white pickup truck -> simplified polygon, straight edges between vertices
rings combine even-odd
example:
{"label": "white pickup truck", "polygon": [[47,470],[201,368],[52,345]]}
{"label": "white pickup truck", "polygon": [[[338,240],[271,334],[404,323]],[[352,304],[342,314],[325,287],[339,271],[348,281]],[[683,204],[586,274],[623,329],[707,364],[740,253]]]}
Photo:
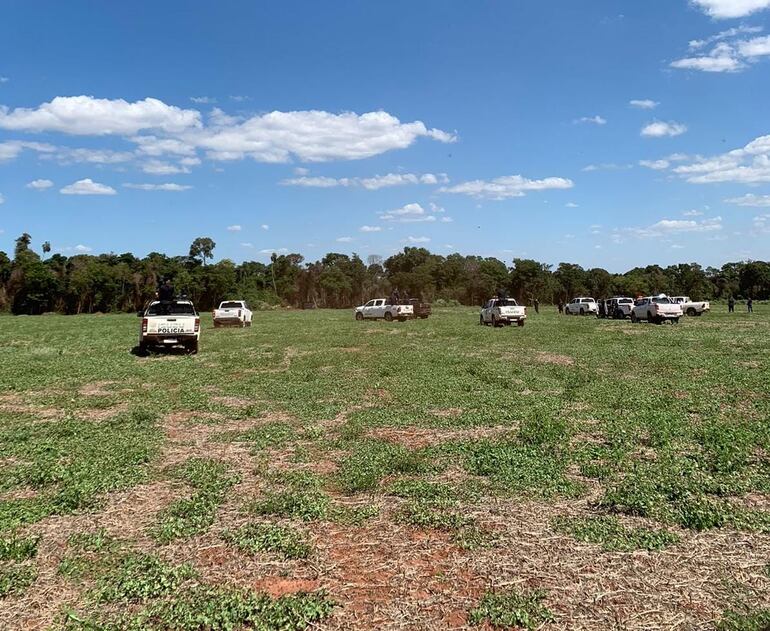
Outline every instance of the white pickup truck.
{"label": "white pickup truck", "polygon": [[598,315],[598,305],[593,297],[576,297],[565,306],[565,314],[568,315],[590,315],[588,314]]}
{"label": "white pickup truck", "polygon": [[213,310],[212,316],[214,327],[227,326],[232,326],[247,327],[252,325],[252,312],[245,301],[237,300],[231,301],[224,301],[220,303],[219,307]]}
{"label": "white pickup truck", "polygon": [[668,297],[661,293],[660,295],[641,298],[637,300],[631,313],[631,318],[632,322],[638,322],[644,320],[653,323],[661,324],[666,321],[677,323],[682,315],[682,310],[680,305],[676,304]]}
{"label": "white pickup truck", "polygon": [[146,354],[148,350],[162,348],[183,347],[191,354],[197,354],[200,336],[200,318],[192,302],[188,300],[176,300],[172,301],[152,301],[145,310],[138,312],[141,322],[139,341],[139,350],[141,354]]}
{"label": "white pickup truck", "polygon": [[412,304],[390,304],[389,300],[384,298],[380,298],[371,300],[355,309],[355,318],[360,321],[366,319],[382,319],[389,321],[396,319],[402,322],[406,320],[414,317],[414,308]]}
{"label": "white pickup truck", "polygon": [[519,306],[515,299],[508,299],[492,298],[482,306],[480,314],[480,325],[486,325],[488,324],[494,327],[510,325],[515,322],[520,327],[525,325],[525,321],[527,317],[527,311],[525,306]]}
{"label": "white pickup truck", "polygon": [[687,296],[677,296],[670,298],[674,303],[680,305],[684,314],[688,316],[701,316],[706,312],[710,311],[710,304],[708,301],[694,302]]}

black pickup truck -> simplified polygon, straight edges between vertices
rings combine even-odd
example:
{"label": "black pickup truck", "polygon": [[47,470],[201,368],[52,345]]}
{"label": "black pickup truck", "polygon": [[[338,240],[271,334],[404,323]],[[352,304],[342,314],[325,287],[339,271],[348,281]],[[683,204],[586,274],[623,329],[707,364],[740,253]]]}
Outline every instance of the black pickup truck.
{"label": "black pickup truck", "polygon": [[409,300],[409,304],[413,306],[414,314],[414,318],[426,319],[432,314],[431,304],[422,302],[418,299],[414,298]]}

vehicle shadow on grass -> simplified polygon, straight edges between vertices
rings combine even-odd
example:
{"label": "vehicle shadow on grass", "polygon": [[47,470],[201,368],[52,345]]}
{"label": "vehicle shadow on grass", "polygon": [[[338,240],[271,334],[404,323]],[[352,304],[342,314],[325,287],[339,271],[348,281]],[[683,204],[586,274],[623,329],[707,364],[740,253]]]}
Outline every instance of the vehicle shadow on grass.
{"label": "vehicle shadow on grass", "polygon": [[168,356],[184,356],[192,354],[188,349],[179,347],[173,347],[165,349],[152,349],[154,350],[144,349],[137,345],[132,348],[129,353],[137,357]]}

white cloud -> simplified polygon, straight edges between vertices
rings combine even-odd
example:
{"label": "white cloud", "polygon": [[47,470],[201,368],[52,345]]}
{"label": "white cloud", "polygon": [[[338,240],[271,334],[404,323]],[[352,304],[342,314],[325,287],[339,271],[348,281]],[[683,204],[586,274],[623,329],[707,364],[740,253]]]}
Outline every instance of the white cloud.
{"label": "white cloud", "polygon": [[217,102],[217,98],[205,96],[201,96],[199,97],[190,97],[191,101],[197,104],[213,104]]}
{"label": "white cloud", "polygon": [[5,204],[5,199],[3,195],[1,193],[0,195],[0,204],[1,206],[4,202]]}
{"label": "white cloud", "polygon": [[440,222],[445,223],[449,223],[454,222],[454,219],[451,217],[447,216],[443,216],[442,218],[441,216]]}
{"label": "white cloud", "polygon": [[377,190],[381,188],[406,185],[447,183],[449,181],[446,174],[419,174],[407,173],[401,174],[390,173],[366,178],[353,177],[349,178],[335,178],[320,176],[302,176],[294,178],[285,179],[280,182],[280,185],[324,188],[341,187],[362,187],[368,190]]}
{"label": "white cloud", "polygon": [[156,129],[174,133],[201,126],[200,113],[194,110],[187,110],[168,105],[157,99],[149,98],[131,103],[121,99],[99,99],[83,95],[70,97],[58,97],[35,108],[14,108],[0,107],[0,128],[19,131],[58,132],[76,135],[134,134],[142,130]]}
{"label": "white cloud", "polygon": [[579,205],[573,202],[569,202],[565,204],[565,207],[570,208],[575,208],[579,207]]}
{"label": "white cloud", "polygon": [[770,233],[770,213],[759,215],[753,218],[753,228],[757,231],[763,233]]}
{"label": "white cloud", "polygon": [[604,125],[608,122],[606,119],[598,115],[590,117],[585,116],[577,119],[573,122],[578,123],[589,123],[599,125]]}
{"label": "white cloud", "polygon": [[170,175],[190,172],[189,168],[183,166],[179,166],[166,162],[158,160],[149,160],[149,161],[141,165],[141,170],[145,173],[155,175]]}
{"label": "white cloud", "polygon": [[770,0],[692,0],[693,4],[698,7],[710,16],[717,19],[739,18],[747,16],[753,13],[770,7]]}
{"label": "white cloud", "polygon": [[738,52],[743,56],[750,59],[770,55],[770,36],[763,36],[744,41],[738,42]]}
{"label": "white cloud", "polygon": [[379,226],[362,225],[359,230],[362,232],[370,233],[373,232],[378,232],[382,230],[383,229]]}
{"label": "white cloud", "polygon": [[336,241],[340,243],[348,243],[353,241],[353,237],[348,236],[337,237]]}
{"label": "white cloud", "polygon": [[690,42],[690,50],[698,50],[712,43],[717,42],[707,53],[675,60],[669,65],[674,68],[697,70],[707,72],[738,72],[746,69],[761,58],[770,55],[770,36],[763,36],[739,40],[736,36],[742,33],[755,33],[761,31],[761,27],[740,27],[725,31],[706,40],[696,40]]}
{"label": "white cloud", "polygon": [[658,121],[647,124],[641,131],[639,135],[646,137],[673,137],[681,135],[687,131],[687,127],[685,125],[672,121],[668,122]]}
{"label": "white cloud", "polygon": [[479,198],[485,198],[497,200],[524,196],[528,192],[552,189],[567,189],[575,186],[571,180],[559,177],[550,177],[539,180],[533,180],[517,175],[499,177],[491,180],[476,180],[462,183],[449,187],[441,187],[438,192],[464,194]]}
{"label": "white cloud", "polygon": [[116,195],[116,190],[107,185],[95,182],[91,178],[86,178],[66,186],[60,189],[60,193],[68,195]]}
{"label": "white cloud", "polygon": [[9,81],[9,78],[4,76],[0,76],[0,84],[5,83]]}
{"label": "white cloud", "polygon": [[754,184],[766,182],[770,182],[770,134],[756,138],[740,149],[736,149],[717,156],[705,158],[698,156],[689,164],[684,164],[673,169],[674,172],[689,182],[702,184],[718,182],[731,182],[743,184]]}
{"label": "white cloud", "polygon": [[657,107],[660,103],[653,100],[647,99],[634,99],[629,101],[629,106],[640,109],[653,109]]}
{"label": "white cloud", "polygon": [[26,187],[32,189],[40,191],[50,188],[54,185],[53,181],[46,179],[36,179],[26,184]]}
{"label": "white cloud", "polygon": [[74,250],[78,253],[84,254],[92,251],[92,248],[81,244],[74,246]]}
{"label": "white cloud", "polygon": [[724,200],[725,202],[745,207],[770,207],[770,195],[762,195],[746,194],[742,196],[734,198],[729,198]]}
{"label": "white cloud", "polygon": [[240,244],[242,246],[240,247],[248,248],[252,248],[254,247],[253,243],[249,242],[244,242]]}
{"label": "white cloud", "polygon": [[712,232],[722,230],[722,218],[718,216],[713,218],[700,220],[663,219],[650,226],[642,228],[631,228],[623,230],[623,232],[638,238],[658,238],[681,233],[697,233]]}
{"label": "white cloud", "polygon": [[309,174],[309,169],[301,167],[297,167],[293,169],[293,173],[296,175],[301,176]]}
{"label": "white cloud", "polygon": [[443,142],[454,142],[457,137],[441,130],[428,128],[420,121],[402,123],[395,117],[383,111],[360,114],[349,112],[338,114],[313,110],[285,112],[276,111],[252,117],[236,125],[210,128],[186,134],[190,141],[207,150],[207,156],[217,160],[232,160],[248,157],[260,162],[288,162],[293,155],[305,162],[320,162],[334,160],[352,160],[366,158],[392,150],[406,148],[422,136]]}
{"label": "white cloud", "polygon": [[227,227],[227,231],[234,232],[240,232],[242,229],[241,225],[231,225]]}
{"label": "white cloud", "polygon": [[[139,135],[130,137],[130,140],[138,145],[137,153],[149,156],[157,157],[169,154],[191,158],[195,158],[195,148],[190,144],[174,138],[164,138],[153,135]],[[198,159],[196,163],[200,162]]]}
{"label": "white cloud", "polygon": [[260,228],[264,230],[267,231],[270,229],[270,226],[267,224],[262,224]]}
{"label": "white cloud", "polygon": [[682,212],[683,216],[691,217],[702,216],[703,214],[704,213],[696,209],[692,209],[692,210]]}
{"label": "white cloud", "polygon": [[272,248],[266,248],[268,249],[264,249],[260,250],[260,253],[270,255],[274,253],[279,254],[285,254],[289,252],[290,251],[286,248],[276,248],[278,249]]}
{"label": "white cloud", "polygon": [[395,209],[379,213],[382,220],[403,223],[432,222],[436,222],[436,215],[427,213],[423,207],[417,203],[410,203],[402,207]]}
{"label": "white cloud", "polygon": [[670,161],[663,159],[658,160],[640,160],[639,162],[640,166],[643,166],[655,170],[663,170],[667,169],[670,165]]}
{"label": "white cloud", "polygon": [[420,237],[409,236],[406,240],[408,242],[414,244],[427,243],[431,241],[431,239],[427,237],[424,236]]}
{"label": "white cloud", "polygon": [[55,152],[57,147],[44,143],[18,141],[14,140],[12,141],[0,142],[0,162],[11,160],[16,158],[23,150],[31,150],[46,154]]}
{"label": "white cloud", "polygon": [[182,185],[174,183],[151,184],[145,183],[140,184],[130,183],[126,183],[122,185],[126,188],[148,191],[157,191],[180,192],[191,189],[193,187],[189,185]]}
{"label": "white cloud", "polygon": [[602,163],[598,164],[590,164],[582,168],[581,171],[585,172],[589,172],[605,170],[626,170],[632,168],[632,165],[627,164],[607,163]]}
{"label": "white cloud", "polygon": [[132,161],[135,156],[132,152],[115,151],[107,149],[97,149],[75,148],[59,147],[55,154],[51,154],[50,157],[54,157],[62,164],[80,163],[101,164],[117,164]]}

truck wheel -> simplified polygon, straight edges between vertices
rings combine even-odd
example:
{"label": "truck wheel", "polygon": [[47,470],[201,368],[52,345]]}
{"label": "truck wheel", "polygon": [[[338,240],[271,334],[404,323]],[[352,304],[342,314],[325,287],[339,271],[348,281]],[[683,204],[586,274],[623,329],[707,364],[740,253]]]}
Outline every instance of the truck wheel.
{"label": "truck wheel", "polygon": [[390,312],[386,312],[384,316],[385,321],[390,322],[393,320],[393,317],[391,313]]}
{"label": "truck wheel", "polygon": [[252,322],[250,319],[246,324],[247,327],[251,327],[252,326]]}
{"label": "truck wheel", "polygon": [[522,327],[525,325],[525,320],[523,319],[519,319],[517,323],[517,326]]}
{"label": "truck wheel", "polygon": [[138,355],[142,356],[146,356],[150,353],[148,351],[148,347],[145,342],[140,342],[138,346]]}
{"label": "truck wheel", "polygon": [[358,321],[362,321],[364,318],[363,314],[361,312],[357,312],[355,315],[355,319]]}
{"label": "truck wheel", "polygon": [[496,316],[493,313],[491,320],[491,324],[493,328],[497,328],[498,326],[498,324]]}
{"label": "truck wheel", "polygon": [[686,315],[691,316],[695,316],[696,314],[696,310],[693,308],[691,307],[687,309],[686,314]]}
{"label": "truck wheel", "polygon": [[398,321],[401,322],[405,322],[406,320],[406,318],[398,318]]}
{"label": "truck wheel", "polygon": [[584,308],[581,307],[580,310],[580,315],[583,316],[585,315],[585,311]]}
{"label": "truck wheel", "polygon": [[427,319],[428,317],[427,315],[424,315],[420,316],[420,319]]}
{"label": "truck wheel", "polygon": [[197,354],[198,352],[198,341],[196,340],[188,345],[187,348],[187,352],[190,354]]}
{"label": "truck wheel", "polygon": [[674,318],[672,321],[673,324],[678,324],[679,322],[679,318],[677,317],[678,318]]}
{"label": "truck wheel", "polygon": [[632,311],[631,314],[631,319],[632,323],[636,323],[639,321],[635,313],[635,312]]}

